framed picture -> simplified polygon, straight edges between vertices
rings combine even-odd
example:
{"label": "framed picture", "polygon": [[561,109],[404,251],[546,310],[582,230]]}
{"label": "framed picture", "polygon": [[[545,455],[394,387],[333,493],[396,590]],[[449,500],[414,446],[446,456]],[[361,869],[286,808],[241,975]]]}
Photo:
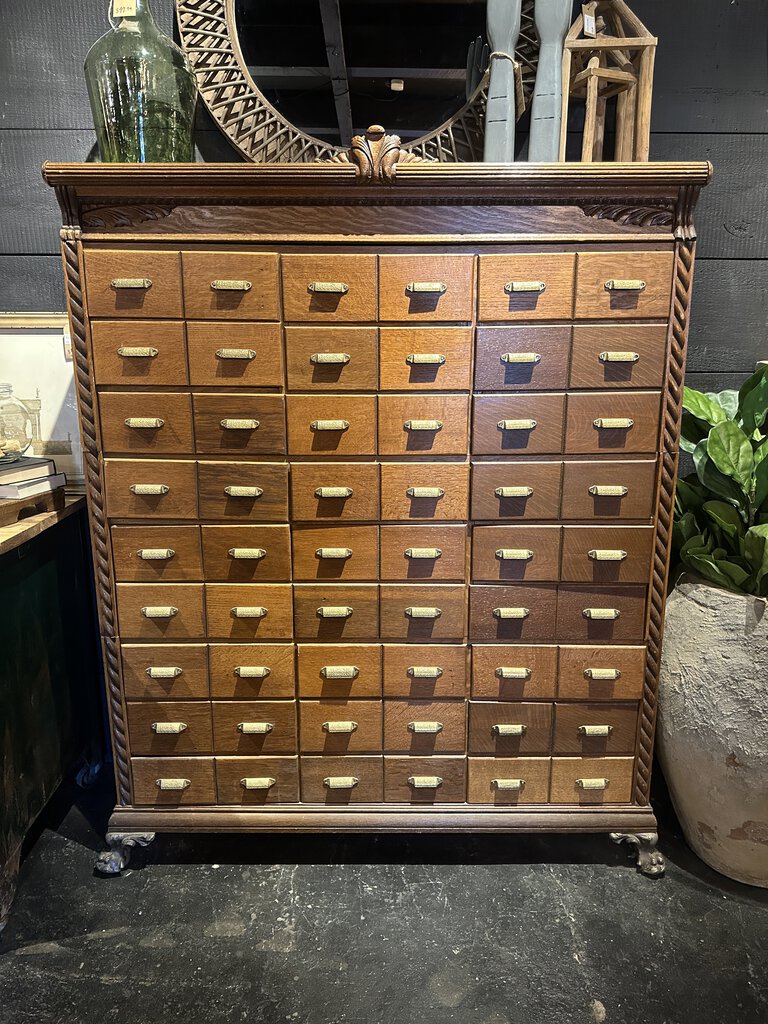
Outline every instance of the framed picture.
{"label": "framed picture", "polygon": [[0,313],[0,386],[5,385],[12,389],[12,395],[26,407],[32,424],[32,442],[25,455],[52,458],[58,471],[67,474],[67,491],[85,492],[82,450],[78,423],[73,358],[66,314],[42,314]]}

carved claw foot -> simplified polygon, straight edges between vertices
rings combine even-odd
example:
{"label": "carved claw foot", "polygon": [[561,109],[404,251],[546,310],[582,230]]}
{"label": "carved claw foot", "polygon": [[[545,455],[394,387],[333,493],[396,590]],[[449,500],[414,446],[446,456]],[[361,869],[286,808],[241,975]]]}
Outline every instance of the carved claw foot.
{"label": "carved claw foot", "polygon": [[635,847],[637,858],[637,871],[649,877],[659,877],[664,874],[666,865],[664,857],[656,848],[658,833],[640,833],[634,834],[610,833],[610,839],[617,844],[625,843],[631,847]]}
{"label": "carved claw foot", "polygon": [[146,847],[155,839],[155,833],[107,833],[106,838],[108,849],[99,854],[95,866],[97,872],[107,875],[118,875],[128,866],[133,848],[138,847]]}

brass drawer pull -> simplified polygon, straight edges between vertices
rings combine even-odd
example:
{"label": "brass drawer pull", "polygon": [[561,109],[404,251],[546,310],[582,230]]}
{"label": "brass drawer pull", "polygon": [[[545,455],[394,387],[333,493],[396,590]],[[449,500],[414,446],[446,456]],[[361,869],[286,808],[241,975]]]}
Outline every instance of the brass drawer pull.
{"label": "brass drawer pull", "polygon": [[143,290],[148,290],[152,285],[152,280],[148,278],[118,278],[111,281],[111,288],[118,290],[130,289]]}
{"label": "brass drawer pull", "polygon": [[527,431],[534,430],[537,426],[537,421],[534,419],[507,419],[497,422],[497,428],[501,431]]}
{"label": "brass drawer pull", "polygon": [[526,680],[531,678],[532,671],[529,667],[503,666],[495,668],[495,674],[499,679],[506,680]]}
{"label": "brass drawer pull", "polygon": [[408,785],[415,789],[437,789],[442,785],[443,781],[442,777],[436,776],[415,776],[408,777]]}
{"label": "brass drawer pull", "polygon": [[404,550],[405,557],[409,559],[420,560],[434,560],[439,559],[442,555],[442,550],[439,548],[416,548],[410,547]]}
{"label": "brass drawer pull", "polygon": [[443,422],[439,420],[406,420],[403,425],[405,430],[411,432],[428,431],[436,432],[442,430]]}
{"label": "brass drawer pull", "polygon": [[188,729],[187,723],[179,721],[177,722],[152,722],[151,729],[156,735],[179,735]]}
{"label": "brass drawer pull", "polygon": [[349,293],[349,287],[346,283],[340,282],[332,282],[316,281],[309,283],[307,287],[309,292],[313,293],[336,294],[343,295]]}
{"label": "brass drawer pull", "polygon": [[324,431],[333,432],[342,432],[348,430],[350,425],[348,421],[344,420],[313,420],[310,425],[311,430],[318,432]]}
{"label": "brass drawer pull", "polygon": [[225,418],[220,421],[221,428],[225,430],[248,431],[257,430],[260,425],[260,420],[249,418]]}
{"label": "brass drawer pull", "polygon": [[268,609],[263,606],[236,606],[231,608],[231,613],[234,618],[242,619],[261,618],[265,617],[268,613]]}
{"label": "brass drawer pull", "polygon": [[589,494],[594,497],[623,497],[627,495],[628,491],[628,487],[617,485],[591,485],[588,489]]}
{"label": "brass drawer pull", "polygon": [[604,351],[599,354],[598,359],[603,363],[637,363],[641,356],[637,353],[629,351]]}
{"label": "brass drawer pull", "polygon": [[159,350],[154,347],[127,347],[121,346],[116,350],[118,355],[124,358],[154,358],[159,354]]}
{"label": "brass drawer pull", "polygon": [[181,675],[183,671],[181,667],[169,666],[150,666],[145,669],[145,674],[152,679],[174,679]]}
{"label": "brass drawer pull", "polygon": [[446,356],[438,353],[412,353],[406,356],[406,363],[410,365],[443,365],[446,361]]}
{"label": "brass drawer pull", "polygon": [[175,557],[176,551],[171,548],[147,548],[137,550],[137,556],[143,560],[169,560]]}
{"label": "brass drawer pull", "polygon": [[248,791],[261,791],[268,790],[276,784],[276,779],[272,777],[247,777],[240,780],[241,787]]}
{"label": "brass drawer pull", "polygon": [[178,614],[179,609],[173,606],[145,606],[141,608],[141,613],[145,618],[154,619],[165,619],[174,617]]}
{"label": "brass drawer pull", "polygon": [[619,669],[605,668],[591,668],[589,667],[584,669],[583,673],[585,678],[597,681],[615,681],[621,678],[622,673]]}
{"label": "brass drawer pull", "polygon": [[581,612],[585,618],[593,620],[615,620],[619,618],[621,613],[619,609],[609,608],[586,608]]}
{"label": "brass drawer pull", "polygon": [[155,780],[156,787],[162,791],[182,791],[191,786],[191,780],[184,778],[159,778]]}
{"label": "brass drawer pull", "polygon": [[266,735],[272,732],[274,728],[274,724],[270,722],[244,722],[237,723],[237,731],[245,735]]}
{"label": "brass drawer pull", "polygon": [[617,562],[625,560],[628,556],[626,551],[618,549],[592,549],[588,551],[588,558],[593,561],[612,562]]}
{"label": "brass drawer pull", "polygon": [[526,619],[530,614],[530,609],[523,607],[498,607],[493,609],[492,615],[496,618],[502,620],[519,620]]}
{"label": "brass drawer pull", "polygon": [[321,606],[316,609],[317,616],[321,618],[349,618],[353,613],[353,608],[348,606]]}
{"label": "brass drawer pull", "polygon": [[314,492],[315,497],[322,499],[345,499],[351,497],[354,493],[352,488],[348,487],[317,487]]}
{"label": "brass drawer pull", "polygon": [[438,487],[408,487],[405,492],[407,497],[413,499],[429,499],[427,498],[437,499],[442,498],[445,494],[445,489]]}
{"label": "brass drawer pull", "polygon": [[407,668],[407,675],[412,678],[429,679],[435,679],[440,678],[443,674],[443,669],[438,666],[411,666]]}
{"label": "brass drawer pull", "polygon": [[528,293],[543,293],[546,288],[545,282],[539,281],[509,281],[504,286],[505,294]]}
{"label": "brass drawer pull", "polygon": [[327,789],[338,790],[351,789],[355,787],[359,784],[359,778],[352,776],[345,777],[339,776],[337,777],[327,777],[323,779],[323,784]]}
{"label": "brass drawer pull", "polygon": [[610,781],[606,778],[577,778],[575,781],[576,786],[583,790],[589,790],[593,791],[604,790],[608,787]]}
{"label": "brass drawer pull", "polygon": [[494,788],[500,791],[521,791],[525,785],[525,779],[505,778],[497,778],[491,780],[491,783]]}
{"label": "brass drawer pull", "polygon": [[436,721],[412,721],[407,724],[407,730],[415,734],[437,734],[443,731],[443,723]]}
{"label": "brass drawer pull", "polygon": [[436,619],[442,616],[442,610],[437,607],[413,606],[405,607],[404,613],[408,618],[415,619]]}
{"label": "brass drawer pull", "polygon": [[613,279],[605,282],[604,286],[606,291],[631,291],[640,292],[645,290],[646,286],[646,282],[642,280],[622,279]]}
{"label": "brass drawer pull", "polygon": [[321,667],[320,674],[324,679],[354,679],[358,677],[360,672],[359,667],[352,665],[329,665]]}
{"label": "brass drawer pull", "polygon": [[255,486],[231,485],[224,486],[224,492],[227,497],[244,497],[257,499],[263,495],[263,489]]}
{"label": "brass drawer pull", "polygon": [[218,359],[227,360],[241,360],[248,361],[253,360],[256,356],[256,351],[249,348],[245,349],[239,348],[223,348],[216,350],[215,354]]}
{"label": "brass drawer pull", "polygon": [[354,721],[327,721],[322,724],[322,730],[330,734],[350,734],[354,732],[358,729],[358,723]]}
{"label": "brass drawer pull", "polygon": [[503,364],[538,364],[542,358],[541,354],[534,352],[507,352],[500,355],[500,362]]}
{"label": "brass drawer pull", "polygon": [[163,484],[141,484],[135,483],[128,486],[131,493],[141,496],[162,496],[166,494],[170,491],[170,486]]}
{"label": "brass drawer pull", "polygon": [[129,417],[124,420],[125,426],[131,429],[159,429],[163,427],[165,422],[164,418],[154,417]]}
{"label": "brass drawer pull", "polygon": [[230,548],[228,551],[228,557],[237,560],[259,560],[264,558],[267,554],[266,549],[260,548]]}
{"label": "brass drawer pull", "polygon": [[315,555],[318,559],[345,560],[351,558],[353,554],[352,549],[346,548],[321,547],[315,550]]}
{"label": "brass drawer pull", "polygon": [[495,556],[498,560],[507,561],[528,561],[532,560],[534,556],[534,552],[529,549],[496,549]]}
{"label": "brass drawer pull", "polygon": [[349,363],[352,357],[349,354],[341,352],[338,353],[332,352],[313,353],[310,357],[310,363],[317,365],[345,365]]}
{"label": "brass drawer pull", "polygon": [[502,486],[495,488],[494,493],[496,497],[501,498],[531,497],[534,493],[534,489],[529,486]]}
{"label": "brass drawer pull", "polygon": [[598,418],[593,421],[593,426],[597,429],[628,429],[632,428],[634,424],[634,419],[620,417],[618,418]]}
{"label": "brass drawer pull", "polygon": [[613,730],[613,726],[609,725],[579,725],[577,729],[578,734],[585,737],[609,737]]}
{"label": "brass drawer pull", "polygon": [[212,281],[210,286],[212,290],[217,291],[244,292],[250,291],[252,287],[252,283],[247,280],[218,279]]}
{"label": "brass drawer pull", "polygon": [[419,293],[444,294],[448,288],[447,284],[440,282],[418,282],[414,281],[407,284],[405,289],[407,293]]}
{"label": "brass drawer pull", "polygon": [[523,724],[515,724],[499,723],[491,726],[491,732],[500,737],[510,736],[519,737],[523,736],[527,731],[527,725]]}
{"label": "brass drawer pull", "polygon": [[271,669],[266,666],[235,666],[234,671],[235,677],[246,678],[263,679],[267,677],[271,674]]}

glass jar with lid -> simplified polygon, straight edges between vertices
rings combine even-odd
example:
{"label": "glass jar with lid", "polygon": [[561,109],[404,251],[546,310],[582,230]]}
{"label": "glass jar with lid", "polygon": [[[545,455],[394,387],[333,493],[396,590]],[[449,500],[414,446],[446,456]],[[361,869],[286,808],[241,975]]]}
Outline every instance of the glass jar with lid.
{"label": "glass jar with lid", "polygon": [[0,463],[16,461],[29,448],[33,439],[32,418],[27,408],[13,393],[13,386],[9,383],[0,383]]}

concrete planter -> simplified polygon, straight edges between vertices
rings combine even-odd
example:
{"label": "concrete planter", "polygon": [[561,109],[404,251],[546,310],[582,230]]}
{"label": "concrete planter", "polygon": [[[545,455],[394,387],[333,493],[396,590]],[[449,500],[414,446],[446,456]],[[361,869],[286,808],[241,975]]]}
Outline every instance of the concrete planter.
{"label": "concrete planter", "polygon": [[687,842],[706,863],[724,875],[747,884],[768,887],[768,600],[730,593],[684,576],[668,598],[660,686],[658,744],[660,760]]}

